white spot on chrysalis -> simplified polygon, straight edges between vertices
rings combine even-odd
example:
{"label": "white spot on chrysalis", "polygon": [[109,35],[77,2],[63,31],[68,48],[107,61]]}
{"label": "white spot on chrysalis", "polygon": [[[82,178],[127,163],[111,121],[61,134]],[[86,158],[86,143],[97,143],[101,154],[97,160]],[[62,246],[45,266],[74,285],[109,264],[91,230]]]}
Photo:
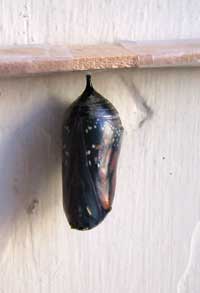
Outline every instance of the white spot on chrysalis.
{"label": "white spot on chrysalis", "polygon": [[90,215],[91,217],[92,213],[89,207],[87,205],[86,209],[89,215]]}
{"label": "white spot on chrysalis", "polygon": [[68,133],[70,130],[69,126],[64,126],[64,128]]}

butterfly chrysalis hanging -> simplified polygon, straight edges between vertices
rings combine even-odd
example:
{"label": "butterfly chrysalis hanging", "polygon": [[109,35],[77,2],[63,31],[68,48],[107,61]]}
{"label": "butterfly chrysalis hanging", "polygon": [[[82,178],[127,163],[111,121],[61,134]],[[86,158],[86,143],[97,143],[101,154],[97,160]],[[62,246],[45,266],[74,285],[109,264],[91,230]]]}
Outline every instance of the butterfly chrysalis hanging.
{"label": "butterfly chrysalis hanging", "polygon": [[63,206],[71,228],[82,230],[91,229],[100,223],[111,209],[115,190],[116,180],[116,173],[118,158],[120,151],[123,129],[118,112],[110,102],[94,90],[91,81],[91,75],[86,75],[86,88],[80,97],[69,107],[64,116],[64,120],[62,132],[63,148],[62,165],[63,187]]}

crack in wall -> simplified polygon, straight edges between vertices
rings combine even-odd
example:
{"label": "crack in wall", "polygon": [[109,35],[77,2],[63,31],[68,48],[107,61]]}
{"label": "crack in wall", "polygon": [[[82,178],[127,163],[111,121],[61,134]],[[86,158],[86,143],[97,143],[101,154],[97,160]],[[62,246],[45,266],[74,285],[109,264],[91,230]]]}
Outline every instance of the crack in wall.
{"label": "crack in wall", "polygon": [[131,95],[133,98],[137,108],[143,115],[144,117],[139,121],[138,126],[140,128],[148,121],[152,119],[154,113],[153,110],[148,104],[145,99],[140,93],[133,81],[129,80],[128,80],[122,75],[121,74],[121,78],[123,82],[126,86],[131,94]]}
{"label": "crack in wall", "polygon": [[24,9],[23,16],[25,23],[25,28],[26,32],[25,34],[26,40],[26,44],[29,44],[30,42],[30,5],[29,0],[26,0],[24,5]]}

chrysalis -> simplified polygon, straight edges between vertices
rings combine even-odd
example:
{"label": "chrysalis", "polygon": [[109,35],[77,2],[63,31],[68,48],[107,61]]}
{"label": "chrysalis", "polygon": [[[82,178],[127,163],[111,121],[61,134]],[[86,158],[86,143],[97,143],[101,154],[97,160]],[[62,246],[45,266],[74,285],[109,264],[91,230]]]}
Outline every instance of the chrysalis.
{"label": "chrysalis", "polygon": [[62,139],[63,139],[62,173],[63,177],[63,206],[71,228],[82,230],[91,229],[100,223],[111,209],[115,190],[116,180],[116,170],[121,144],[123,129],[118,112],[110,102],[94,90],[91,81],[91,75],[86,75],[86,88],[82,94],[69,108],[66,112],[64,118]]}

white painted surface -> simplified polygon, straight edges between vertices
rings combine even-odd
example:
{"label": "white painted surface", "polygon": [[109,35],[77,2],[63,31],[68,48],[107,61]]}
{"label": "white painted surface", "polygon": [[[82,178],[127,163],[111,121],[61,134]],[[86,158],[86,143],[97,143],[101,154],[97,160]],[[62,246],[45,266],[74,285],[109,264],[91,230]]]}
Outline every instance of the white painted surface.
{"label": "white painted surface", "polygon": [[[124,141],[120,160],[116,196],[112,212],[101,225],[91,231],[81,232],[70,230],[62,209],[60,146],[60,127],[64,108],[80,94],[84,86],[84,73],[78,73],[42,77],[0,80],[0,244],[0,293],[48,292],[94,293],[148,293],[167,293],[171,292],[186,293],[200,293],[199,272],[200,257],[199,246],[199,209],[200,131],[199,69],[157,69],[155,70],[131,70],[94,73],[94,84],[97,90],[109,98],[119,110],[125,129]],[[200,21],[199,15],[200,1],[118,1],[22,1],[1,0],[0,5],[0,45],[51,42],[92,43],[122,39],[140,39],[185,38],[198,37]]]}

